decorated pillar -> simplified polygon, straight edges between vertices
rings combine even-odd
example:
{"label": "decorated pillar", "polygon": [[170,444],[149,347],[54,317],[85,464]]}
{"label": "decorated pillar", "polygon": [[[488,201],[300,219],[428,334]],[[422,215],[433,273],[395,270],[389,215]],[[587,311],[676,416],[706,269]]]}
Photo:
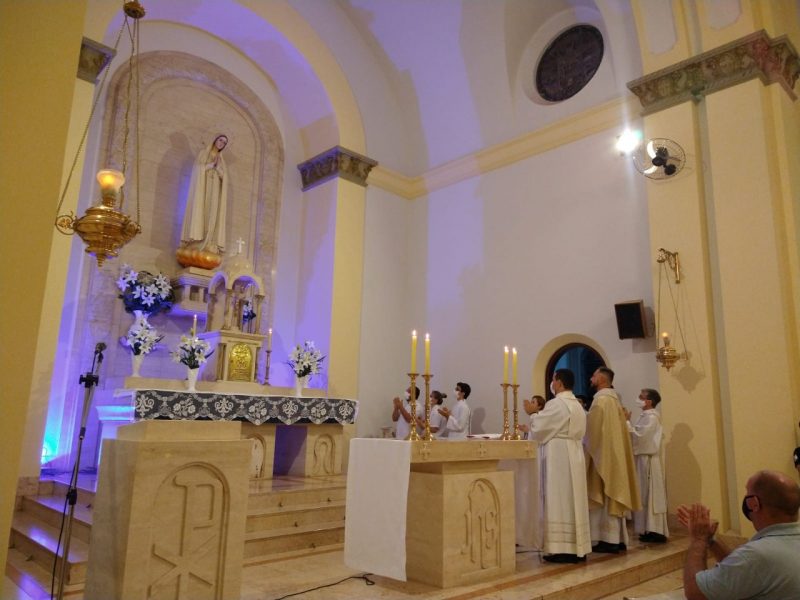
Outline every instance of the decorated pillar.
{"label": "decorated pillar", "polygon": [[[353,398],[357,397],[360,342],[361,299],[363,272],[364,226],[366,200],[366,184],[369,173],[378,162],[337,145],[299,165],[304,191],[310,192],[307,197],[309,202],[326,204],[327,208],[309,206],[309,210],[319,210],[327,224],[331,235],[328,239],[329,259],[328,294],[325,298],[330,312],[328,379],[328,394]],[[319,253],[317,261],[325,254]]]}
{"label": "decorated pillar", "polygon": [[[648,192],[654,287],[659,283],[655,254],[660,246],[680,253],[684,278],[679,286],[679,315],[686,333],[688,359],[669,371],[659,369],[666,437],[669,509],[683,502],[704,501],[722,523],[722,528],[748,534],[753,531],[738,510],[745,481],[756,470],[767,468],[791,472],[790,449],[796,444],[800,402],[800,210],[800,167],[794,159],[800,151],[796,82],[800,69],[795,43],[798,39],[797,13],[791,2],[746,2],[634,4],[646,75],[628,86],[641,99],[645,140],[656,137],[675,139],[687,153],[687,167],[673,179],[648,183]],[[661,314],[673,311],[667,297]],[[667,15],[672,27],[663,27]]]}

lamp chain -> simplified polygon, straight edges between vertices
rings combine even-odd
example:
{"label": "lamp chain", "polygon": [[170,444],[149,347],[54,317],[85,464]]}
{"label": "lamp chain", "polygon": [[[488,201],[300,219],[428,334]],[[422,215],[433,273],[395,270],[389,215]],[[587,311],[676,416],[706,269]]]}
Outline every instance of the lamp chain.
{"label": "lamp chain", "polygon": [[[670,295],[675,315],[677,326],[680,334],[684,352],[686,352],[686,345],[684,336],[678,313],[677,303],[675,299],[671,283],[668,278],[667,282]],[[662,265],[663,268],[663,262]]]}
{"label": "lamp chain", "polygon": [[661,288],[662,280],[664,273],[664,263],[660,261],[659,266],[658,293],[658,307],[656,329],[656,336],[660,335],[661,330],[660,323],[660,318],[662,301]]}
{"label": "lamp chain", "polygon": [[[131,51],[129,59],[129,72],[126,89],[126,99],[123,126],[122,165],[121,170],[123,174],[127,173],[127,152],[129,132],[129,117],[131,105],[131,88],[133,80],[134,68],[134,57],[136,53],[136,41],[135,33],[138,29],[138,20],[134,20],[133,31],[132,31],[126,14],[125,21],[128,35],[131,45]],[[120,193],[119,211],[123,212],[126,196],[124,188],[121,188]]]}
{"label": "lamp chain", "polygon": [[[103,76],[94,98],[90,112],[80,140],[78,148],[68,173],[62,193],[57,206],[56,215],[59,215],[79,158],[84,147],[88,132],[100,98],[105,87],[110,70],[110,64],[105,67]],[[127,16],[117,35],[113,49],[115,55],[127,21]],[[62,230],[57,228],[60,232]]]}
{"label": "lamp chain", "polygon": [[135,19],[134,30],[135,30],[136,44],[135,52],[137,59],[135,62],[135,87],[136,109],[135,115],[136,153],[135,171],[136,201],[136,221],[137,225],[141,223],[140,212],[140,194],[139,190],[140,174],[140,165],[141,167],[140,156],[141,138],[139,125],[140,105],[140,62],[138,58],[140,50],[140,34],[139,19]]}

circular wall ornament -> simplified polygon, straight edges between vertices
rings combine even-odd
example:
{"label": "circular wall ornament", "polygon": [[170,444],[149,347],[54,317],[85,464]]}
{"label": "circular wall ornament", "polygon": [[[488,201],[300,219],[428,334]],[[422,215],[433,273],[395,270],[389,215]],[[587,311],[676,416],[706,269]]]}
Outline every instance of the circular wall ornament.
{"label": "circular wall ornament", "polygon": [[535,79],[536,89],[542,98],[551,102],[563,101],[575,95],[588,84],[597,71],[603,58],[604,46],[602,34],[598,29],[590,25],[584,24],[571,27],[560,34],[549,44],[542,55],[536,68]]}

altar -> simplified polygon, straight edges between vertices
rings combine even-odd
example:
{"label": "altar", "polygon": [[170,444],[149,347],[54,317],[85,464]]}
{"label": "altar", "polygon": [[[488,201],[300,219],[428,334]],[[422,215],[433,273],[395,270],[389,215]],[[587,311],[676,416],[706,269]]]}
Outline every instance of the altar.
{"label": "altar", "polygon": [[513,573],[515,568],[515,479],[513,471],[500,469],[499,462],[509,460],[534,461],[538,444],[528,441],[485,440],[414,442],[378,439],[353,439],[351,443],[346,503],[345,560],[346,566],[404,581],[411,579],[444,588],[491,580]]}
{"label": "altar", "polygon": [[119,426],[139,421],[162,420],[242,421],[241,437],[251,442],[251,457],[249,473],[251,479],[271,479],[273,474],[312,477],[342,474],[346,463],[348,443],[352,436],[359,403],[351,399],[326,397],[322,390],[305,389],[302,396],[296,396],[294,389],[273,387],[250,383],[216,382],[199,382],[197,392],[187,392],[183,382],[159,379],[127,378],[126,388],[115,391],[113,406],[97,407],[101,426],[100,439],[114,438]]}

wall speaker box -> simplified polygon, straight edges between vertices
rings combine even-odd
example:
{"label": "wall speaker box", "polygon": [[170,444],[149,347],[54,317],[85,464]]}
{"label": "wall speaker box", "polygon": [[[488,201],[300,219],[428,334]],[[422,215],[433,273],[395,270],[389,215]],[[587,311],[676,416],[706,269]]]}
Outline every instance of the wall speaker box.
{"label": "wall speaker box", "polygon": [[619,338],[621,339],[642,338],[646,338],[646,332],[644,308],[643,300],[633,301],[614,304]]}

